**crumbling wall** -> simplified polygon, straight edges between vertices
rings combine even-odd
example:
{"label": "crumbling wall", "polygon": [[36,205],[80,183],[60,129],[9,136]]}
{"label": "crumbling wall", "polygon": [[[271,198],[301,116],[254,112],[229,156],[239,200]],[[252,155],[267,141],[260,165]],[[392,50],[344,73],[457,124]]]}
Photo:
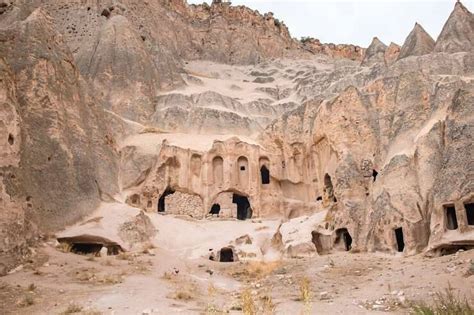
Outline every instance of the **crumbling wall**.
{"label": "crumbling wall", "polygon": [[203,214],[203,204],[202,200],[199,195],[194,195],[183,193],[178,191],[174,193],[169,195],[165,197],[166,209],[166,213],[178,215],[187,215],[191,217],[197,218],[201,218]]}

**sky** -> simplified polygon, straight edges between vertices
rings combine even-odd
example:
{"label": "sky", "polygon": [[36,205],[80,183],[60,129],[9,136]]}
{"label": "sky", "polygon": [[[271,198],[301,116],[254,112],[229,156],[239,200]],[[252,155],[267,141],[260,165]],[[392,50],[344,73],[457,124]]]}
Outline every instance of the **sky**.
{"label": "sky", "polygon": [[[304,36],[309,36],[320,39],[323,43],[352,44],[367,47],[375,35],[387,45],[394,41],[401,46],[416,22],[422,25],[429,34],[436,40],[444,24],[454,7],[456,0],[322,0],[233,0],[231,5],[244,5],[257,10],[261,13],[273,12],[275,17],[284,22],[289,29],[292,36],[299,39]],[[463,0],[462,2],[472,13],[474,9],[474,0]],[[188,3],[202,3],[202,0],[188,0]],[[207,0],[209,4],[213,1]]]}

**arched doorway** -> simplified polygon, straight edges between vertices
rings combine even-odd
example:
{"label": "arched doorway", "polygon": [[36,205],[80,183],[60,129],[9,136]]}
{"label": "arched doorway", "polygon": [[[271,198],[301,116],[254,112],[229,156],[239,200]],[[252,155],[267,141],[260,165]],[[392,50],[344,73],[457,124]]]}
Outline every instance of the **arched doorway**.
{"label": "arched doorway", "polygon": [[264,165],[262,165],[260,169],[261,179],[261,181],[262,185],[266,185],[270,184],[270,172],[266,166]]}
{"label": "arched doorway", "polygon": [[347,229],[348,228],[342,228],[337,230],[336,231],[336,236],[335,245],[338,247],[342,248],[346,251],[350,251],[352,247],[352,238],[350,234]]}
{"label": "arched doorway", "polygon": [[158,212],[162,213],[166,211],[166,209],[165,198],[170,195],[175,193],[176,192],[168,187],[164,192],[159,199],[158,206]]}
{"label": "arched doorway", "polygon": [[240,220],[244,220],[252,218],[253,212],[252,208],[250,207],[250,203],[247,197],[240,195],[234,193],[233,195],[232,202],[236,204],[237,204],[237,219]]}

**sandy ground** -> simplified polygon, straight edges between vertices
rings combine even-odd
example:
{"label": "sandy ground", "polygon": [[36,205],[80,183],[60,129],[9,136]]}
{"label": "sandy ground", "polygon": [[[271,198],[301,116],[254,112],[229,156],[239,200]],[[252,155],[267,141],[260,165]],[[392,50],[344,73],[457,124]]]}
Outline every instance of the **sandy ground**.
{"label": "sandy ground", "polygon": [[[276,314],[362,314],[386,312],[396,314],[409,314],[408,304],[413,300],[432,301],[435,294],[451,286],[455,293],[470,298],[474,297],[474,276],[467,273],[474,258],[474,251],[460,252],[456,254],[437,258],[429,258],[422,255],[407,257],[370,253],[335,252],[329,255],[300,259],[282,259],[270,262],[244,261],[229,263],[211,262],[206,256],[207,247],[225,246],[231,240],[248,233],[253,238],[264,230],[273,231],[279,225],[279,221],[196,221],[151,214],[152,223],[158,227],[158,233],[154,240],[155,248],[113,256],[99,257],[84,256],[64,252],[57,248],[55,238],[45,242],[37,251],[37,255],[28,263],[9,275],[0,279],[0,309],[2,314],[58,314],[66,311],[81,310],[83,314],[216,314],[222,312],[241,315],[242,303],[241,295],[247,293],[254,302],[258,314],[270,313],[269,308]],[[307,300],[302,300],[302,286],[309,294]],[[107,207],[101,207],[102,214],[107,214]],[[73,232],[78,225],[67,230]]]}

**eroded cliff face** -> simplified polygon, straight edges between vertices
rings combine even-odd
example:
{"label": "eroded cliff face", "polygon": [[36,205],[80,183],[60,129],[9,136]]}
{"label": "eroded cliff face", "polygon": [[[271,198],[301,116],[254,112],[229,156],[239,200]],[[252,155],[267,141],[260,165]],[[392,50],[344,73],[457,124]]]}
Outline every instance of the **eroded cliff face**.
{"label": "eroded cliff face", "polygon": [[[318,165],[311,173],[313,177],[304,181],[323,198],[329,187],[336,198],[332,200],[336,205],[329,213],[331,230],[347,229],[354,238],[353,248],[359,250],[396,251],[397,241],[394,231],[402,227],[406,253],[417,252],[429,246],[436,246],[441,240],[448,241],[450,237],[461,240],[469,237],[473,227],[467,227],[467,204],[472,203],[472,160],[465,155],[472,150],[472,105],[465,101],[472,96],[474,86],[472,81],[473,57],[471,52],[454,55],[414,57],[395,64],[387,70],[385,77],[376,80],[361,88],[349,87],[334,99],[308,103],[301,109],[278,120],[262,134],[261,143],[273,144],[273,152],[278,152],[282,147],[286,155],[291,155],[294,145],[304,147],[303,164],[307,168],[313,165]],[[458,234],[452,233],[446,237],[446,207],[455,203],[461,228]],[[439,188],[446,185],[446,189]]]}
{"label": "eroded cliff face", "polygon": [[[244,220],[253,217],[289,219],[305,215],[328,212],[323,225],[314,227],[313,242],[300,245],[307,251],[327,253],[350,234],[353,243],[345,249],[413,253],[462,245],[473,236],[472,144],[474,56],[472,50],[472,14],[458,3],[436,42],[417,24],[402,47],[392,43],[389,47],[376,38],[366,50],[352,45],[328,45],[313,41],[299,42],[291,38],[287,28],[270,14],[262,15],[250,9],[219,3],[195,6],[180,0],[132,1],[39,1],[15,0],[0,9],[0,205],[1,244],[0,253],[5,270],[28,253],[28,247],[41,232],[55,231],[92,213],[102,201],[126,202],[145,211],[205,218],[216,215]],[[324,237],[324,248],[315,240]],[[289,256],[297,255],[296,243]]]}
{"label": "eroded cliff face", "polygon": [[[104,116],[101,107],[87,91],[86,84],[79,74],[72,55],[59,34],[55,32],[51,19],[41,10],[36,10],[24,21],[18,21],[7,28],[2,29],[0,50],[2,73],[2,105],[0,115],[2,158],[0,164],[1,171],[2,213],[2,239],[1,256],[5,257],[16,251],[15,246],[22,246],[33,232],[29,225],[38,225],[43,232],[55,230],[80,219],[95,209],[101,200],[101,194],[112,195],[117,192],[116,164],[117,158],[112,138],[104,122]],[[8,259],[4,264],[10,265],[13,259]]]}
{"label": "eroded cliff face", "polygon": [[[297,73],[288,72],[303,105],[283,115],[268,126],[258,139],[261,148],[243,149],[240,141],[226,142],[224,152],[213,149],[190,152],[184,148],[175,147],[171,150],[165,141],[159,152],[167,156],[151,158],[145,181],[129,186],[134,197],[128,201],[155,212],[160,200],[175,191],[203,200],[197,207],[202,209],[202,217],[213,214],[212,206],[233,204],[226,198],[217,197],[221,194],[238,194],[247,197],[254,214],[265,217],[291,217],[327,210],[326,225],[318,230],[321,235],[340,235],[348,233],[354,238],[351,246],[354,250],[414,253],[434,249],[441,251],[453,246],[464,246],[472,236],[472,160],[467,152],[472,151],[472,104],[474,57],[470,50],[452,54],[448,52],[434,53],[434,42],[417,24],[402,48],[392,45],[390,49],[375,38],[361,65],[347,64],[343,67],[322,62]],[[225,185],[221,187],[212,180],[216,168],[224,168]],[[262,159],[269,161],[265,165],[271,176],[271,185],[263,184]],[[456,212],[456,224],[452,226],[448,211]],[[233,179],[246,175],[245,185]],[[237,168],[243,159],[250,167]],[[192,165],[201,165],[197,173],[191,169]],[[219,158],[218,167],[212,163],[213,158]],[[238,213],[230,211],[232,217],[237,217]]]}

